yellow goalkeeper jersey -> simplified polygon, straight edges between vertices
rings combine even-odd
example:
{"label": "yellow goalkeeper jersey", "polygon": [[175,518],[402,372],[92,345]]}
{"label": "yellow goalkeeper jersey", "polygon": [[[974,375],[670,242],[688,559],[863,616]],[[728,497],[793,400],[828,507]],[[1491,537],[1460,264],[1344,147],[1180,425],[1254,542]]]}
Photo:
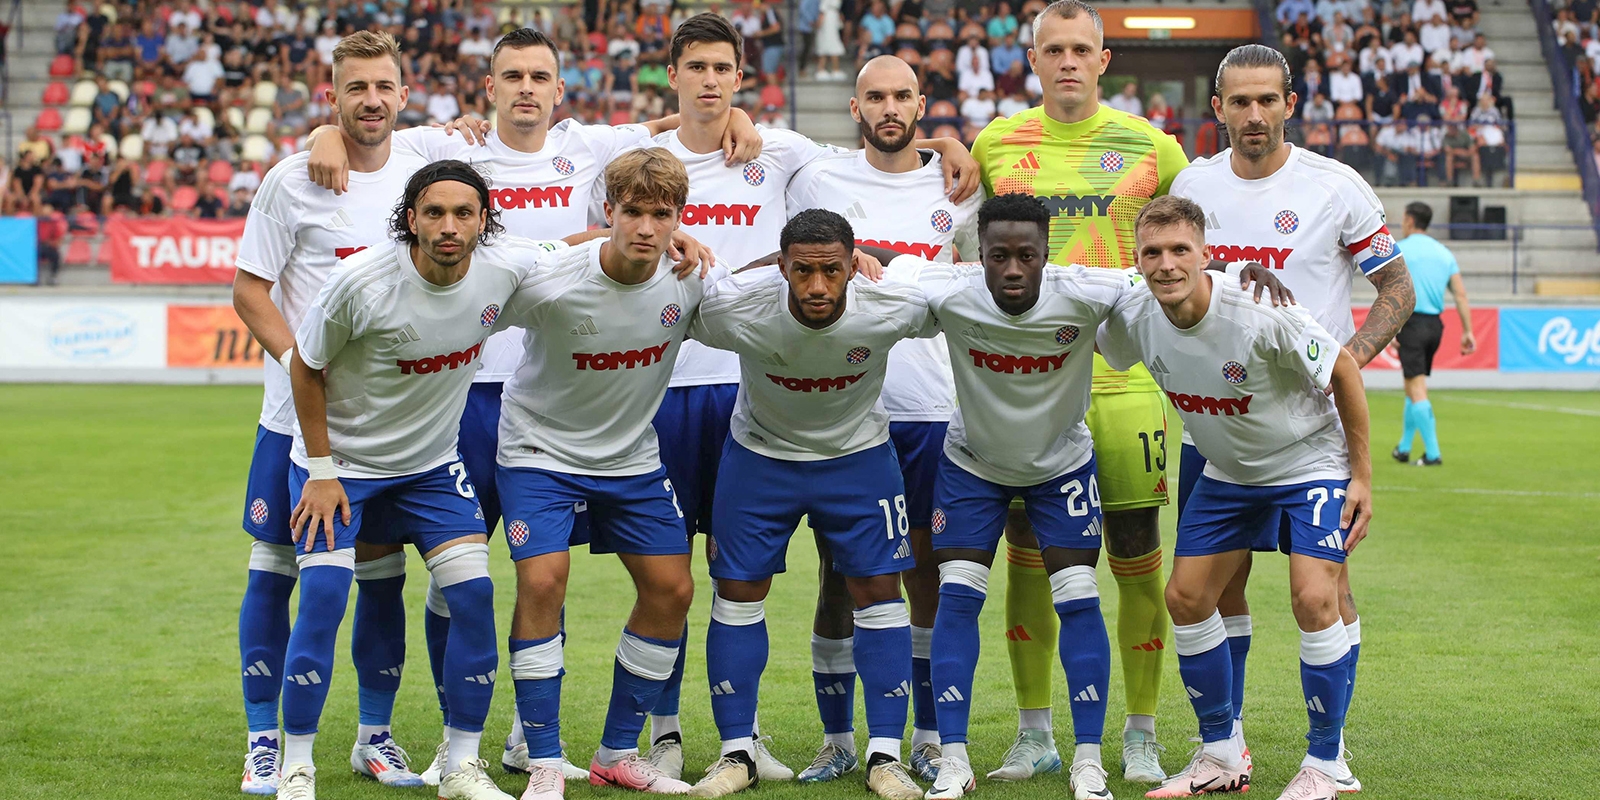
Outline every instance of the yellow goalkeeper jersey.
{"label": "yellow goalkeeper jersey", "polygon": [[[1039,197],[1051,211],[1050,241],[1051,263],[1122,269],[1134,265],[1134,219],[1152,198],[1166,194],[1175,176],[1189,163],[1183,149],[1173,137],[1156,129],[1144,119],[1101,104],[1094,116],[1077,123],[1060,123],[1047,116],[1042,106],[990,122],[978,136],[971,151],[982,169],[984,189],[990,194],[1025,193]],[[1160,391],[1142,364],[1127,372],[1112,371],[1097,354],[1093,392]]]}

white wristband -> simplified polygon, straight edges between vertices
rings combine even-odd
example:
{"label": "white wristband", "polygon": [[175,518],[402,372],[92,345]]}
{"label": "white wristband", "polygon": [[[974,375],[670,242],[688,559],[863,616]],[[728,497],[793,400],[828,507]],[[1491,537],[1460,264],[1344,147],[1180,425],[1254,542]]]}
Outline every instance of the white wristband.
{"label": "white wristband", "polygon": [[309,480],[337,480],[339,476],[331,456],[323,457],[308,457],[308,464]]}
{"label": "white wristband", "polygon": [[286,372],[291,372],[290,368],[296,348],[292,347],[285,350],[282,355],[277,359]]}

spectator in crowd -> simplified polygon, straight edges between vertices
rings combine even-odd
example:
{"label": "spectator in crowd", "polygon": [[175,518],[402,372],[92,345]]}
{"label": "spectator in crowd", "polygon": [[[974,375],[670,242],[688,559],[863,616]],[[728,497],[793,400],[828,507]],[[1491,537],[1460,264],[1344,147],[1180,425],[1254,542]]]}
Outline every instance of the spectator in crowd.
{"label": "spectator in crowd", "polygon": [[940,49],[930,54],[923,80],[923,92],[929,101],[944,100],[956,102],[959,96],[959,82],[954,72],[953,56],[949,50]]}
{"label": "spectator in crowd", "polygon": [[1445,21],[1445,16],[1442,12],[1419,26],[1418,40],[1424,52],[1430,57],[1442,52],[1448,54],[1451,48],[1451,28]]}
{"label": "spectator in crowd", "polygon": [[1444,95],[1441,99],[1439,105],[1440,118],[1446,122],[1461,123],[1466,121],[1470,108],[1460,93],[1456,85],[1452,82],[1444,84]]}
{"label": "spectator in crowd", "polygon": [[1426,51],[1419,42],[1417,30],[1408,28],[1404,30],[1402,42],[1390,48],[1390,56],[1391,66],[1397,71],[1403,72],[1414,64],[1419,66],[1425,63],[1426,57]]}
{"label": "spectator in crowd", "polygon": [[1361,76],[1355,73],[1351,60],[1345,59],[1340,65],[1329,81],[1327,95],[1334,104],[1351,103],[1359,104],[1363,103],[1365,96],[1365,86]]}
{"label": "spectator in crowd", "polygon": [[68,229],[68,223],[66,217],[52,205],[45,204],[38,209],[37,239],[39,278],[42,285],[55,285],[59,279],[59,273],[62,261],[60,247]]}
{"label": "spectator in crowd", "polygon": [[1422,149],[1422,140],[1420,134],[1409,126],[1404,118],[1400,118],[1382,127],[1373,142],[1373,150],[1379,161],[1378,181],[1380,185],[1395,186],[1412,180],[1416,174],[1417,165]]}
{"label": "spectator in crowd", "polygon": [[1400,79],[1401,105],[1401,115],[1408,120],[1415,121],[1418,116],[1425,114],[1435,118],[1438,114],[1438,104],[1439,94],[1442,90],[1434,76],[1423,72],[1419,64],[1411,64]]}
{"label": "spectator in crowd", "polygon": [[960,112],[966,121],[970,136],[963,135],[963,139],[969,141],[990,121],[995,118],[997,111],[997,106],[992,89],[986,88],[967,98],[961,103]]}
{"label": "spectator in crowd", "polygon": [[1008,117],[1026,110],[1032,106],[1024,91],[1019,90],[1007,95],[998,101],[996,112],[998,116]]}
{"label": "spectator in crowd", "polygon": [[1276,18],[1280,26],[1287,27],[1298,18],[1304,17],[1308,18],[1316,14],[1316,9],[1312,0],[1284,0],[1278,6],[1275,13]]}
{"label": "spectator in crowd", "polygon": [[189,62],[200,49],[200,42],[197,36],[184,24],[180,22],[172,28],[171,32],[166,36],[163,47],[166,63],[170,68],[177,69]]}
{"label": "spectator in crowd", "polygon": [[1396,117],[1400,102],[1400,94],[1391,86],[1387,75],[1380,74],[1375,77],[1373,89],[1366,97],[1366,119],[1376,123],[1386,123],[1391,121]]}
{"label": "spectator in crowd", "polygon": [[145,18],[141,23],[140,32],[133,38],[137,52],[136,77],[147,79],[156,77],[158,67],[163,57],[164,38],[158,33],[153,19]]}
{"label": "spectator in crowd", "polygon": [[840,66],[840,58],[844,55],[843,26],[843,0],[820,0],[821,17],[817,25],[816,42],[816,50],[818,61],[817,76],[819,80],[845,80],[847,76]]}
{"label": "spectator in crowd", "polygon": [[137,50],[128,25],[124,22],[117,22],[103,41],[97,52],[99,63],[97,69],[100,74],[109,79],[127,81],[133,80]]}
{"label": "spectator in crowd", "polygon": [[191,135],[182,132],[177,143],[172,147],[171,156],[173,167],[168,173],[169,181],[175,185],[194,185],[204,165],[205,147]]}
{"label": "spectator in crowd", "polygon": [[140,134],[144,141],[146,153],[155,158],[167,158],[169,148],[178,140],[179,134],[177,124],[167,112],[157,111],[146,118],[141,127]]}
{"label": "spectator in crowd", "polygon": [[1159,130],[1166,131],[1174,120],[1175,114],[1166,101],[1164,96],[1160,93],[1151,94],[1145,115],[1144,115],[1151,125]]}
{"label": "spectator in crowd", "polygon": [[[1331,21],[1324,23],[1323,40],[1327,53],[1331,56],[1342,56],[1353,51],[1354,37],[1354,30],[1348,23],[1343,10],[1334,11]],[[1322,0],[1329,3],[1333,0]]]}
{"label": "spectator in crowd", "polygon": [[[1493,177],[1495,173],[1503,170],[1507,163],[1508,156],[1506,139],[1504,131],[1499,124],[1487,123],[1483,124],[1475,124],[1473,133],[1478,149],[1485,186],[1493,185]],[[1497,115],[1499,110],[1490,108]]]}
{"label": "spectator in crowd", "polygon": [[966,45],[961,48],[956,57],[958,73],[958,89],[963,98],[972,98],[982,91],[993,91],[995,87],[994,77],[991,70],[987,51],[980,46]]}
{"label": "spectator in crowd", "polygon": [[1442,142],[1443,160],[1446,184],[1453,187],[1457,185],[1456,174],[1460,166],[1470,167],[1473,185],[1478,187],[1482,180],[1481,162],[1476,142],[1461,124],[1449,124]]}
{"label": "spectator in crowd", "polygon": [[1137,116],[1143,116],[1143,104],[1138,95],[1138,87],[1136,82],[1129,80],[1118,93],[1106,101],[1107,105],[1120,111]]}
{"label": "spectator in crowd", "polygon": [[55,33],[55,49],[58,54],[72,54],[77,44],[78,36],[78,28],[86,16],[75,0],[66,0],[63,10],[58,14],[54,25]]}
{"label": "spectator in crowd", "polygon": [[[986,33],[992,48],[999,42],[1016,35],[1018,30],[1018,19],[1012,12],[1011,4],[1002,0],[997,6],[994,14],[986,23]],[[995,70],[999,72],[1004,70]]]}
{"label": "spectator in crowd", "polygon": [[1411,5],[1410,12],[1411,20],[1419,25],[1437,16],[1443,17],[1448,15],[1448,9],[1445,4],[1444,0],[1414,0]]}
{"label": "spectator in crowd", "polygon": [[197,196],[194,206],[190,210],[191,216],[202,219],[216,219],[221,217],[225,211],[226,205],[206,176],[201,174],[196,186]]}
{"label": "spectator in crowd", "polygon": [[1474,35],[1471,46],[1463,49],[1459,55],[1459,64],[1465,66],[1470,74],[1475,74],[1483,71],[1487,62],[1492,61],[1495,57],[1494,51],[1487,46],[1486,39],[1483,34],[1479,33]]}
{"label": "spectator in crowd", "polygon": [[1512,118],[1512,99],[1503,94],[1503,76],[1498,72],[1497,63],[1493,58],[1485,61],[1484,70],[1473,77],[1469,84],[1471,91],[1466,93],[1475,104],[1481,103],[1481,97],[1488,96],[1506,119]]}
{"label": "spectator in crowd", "polygon": [[103,207],[109,182],[110,170],[107,166],[102,152],[87,155],[77,177],[77,194],[74,207],[82,206],[87,210],[91,209],[97,211]]}
{"label": "spectator in crowd", "polygon": [[204,105],[214,105],[218,85],[223,77],[224,71],[220,62],[212,52],[201,52],[196,55],[185,65],[182,77],[192,102]]}
{"label": "spectator in crowd", "polygon": [[6,212],[20,214],[37,213],[43,199],[45,180],[44,170],[35,151],[20,151],[16,165],[12,171],[6,187]]}
{"label": "spectator in crowd", "polygon": [[868,58],[886,53],[889,42],[896,29],[896,20],[890,16],[883,0],[873,0],[867,14],[862,17],[859,27],[864,38],[868,40],[871,54]]}
{"label": "spectator in crowd", "polygon": [[44,176],[43,202],[52,207],[60,209],[70,209],[76,201],[78,181],[76,176],[64,166],[61,158],[55,156],[49,163],[49,167]]}

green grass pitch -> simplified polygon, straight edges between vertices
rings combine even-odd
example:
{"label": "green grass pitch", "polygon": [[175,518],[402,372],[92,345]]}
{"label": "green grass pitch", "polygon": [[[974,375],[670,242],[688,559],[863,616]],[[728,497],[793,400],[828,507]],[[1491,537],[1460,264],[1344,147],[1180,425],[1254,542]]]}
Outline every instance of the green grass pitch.
{"label": "green grass pitch", "polygon": [[[0,798],[227,798],[236,796],[244,741],[235,625],[248,548],[238,520],[260,393],[251,387],[3,386],[0,390],[0,529],[10,576],[0,588]],[[1571,798],[1591,796],[1600,761],[1600,488],[1593,465],[1600,448],[1600,394],[1440,392],[1434,396],[1447,464],[1427,471],[1388,460],[1401,419],[1398,393],[1372,395],[1377,523],[1353,560],[1365,644],[1348,736],[1355,770],[1372,798]],[[1275,797],[1300,763],[1306,721],[1298,686],[1297,645],[1281,558],[1262,558],[1251,591],[1255,620],[1246,727],[1257,766],[1252,796]],[[821,737],[809,677],[808,634],[814,588],[815,550],[802,535],[767,605],[773,652],[763,685],[762,720],[779,756],[796,769],[808,762]],[[571,582],[564,733],[574,760],[586,763],[599,737],[617,633],[630,603],[626,576],[614,558],[579,556]],[[994,766],[1016,731],[1001,622],[1004,570],[997,568],[974,701],[972,754],[979,772]],[[355,727],[355,681],[348,661],[348,618],[318,751],[324,800],[428,797],[424,790],[386,790],[354,778],[345,766]],[[416,557],[409,562],[410,666],[397,706],[394,730],[416,759],[425,763],[440,733],[420,625],[426,575]],[[683,709],[690,772],[696,774],[717,752],[702,666],[708,583],[697,554],[697,597]],[[1195,723],[1169,655],[1159,725],[1169,771],[1183,766]],[[1064,774],[1017,785],[979,782],[979,798],[1070,797]],[[751,797],[866,798],[859,776],[826,786],[764,785]],[[502,658],[501,678],[484,749],[492,764],[511,717],[512,687]],[[504,637],[514,587],[503,544],[493,545],[500,636]],[[1114,667],[1106,761],[1117,776],[1122,699]],[[1065,749],[1072,741],[1064,683],[1057,668],[1056,734]],[[1115,618],[1116,584],[1101,566],[1105,613]],[[1117,798],[1138,798],[1144,789],[1113,778]],[[575,784],[573,800],[620,795]],[[515,796],[524,782],[502,775],[500,785]],[[1170,551],[1172,515],[1163,513]]]}

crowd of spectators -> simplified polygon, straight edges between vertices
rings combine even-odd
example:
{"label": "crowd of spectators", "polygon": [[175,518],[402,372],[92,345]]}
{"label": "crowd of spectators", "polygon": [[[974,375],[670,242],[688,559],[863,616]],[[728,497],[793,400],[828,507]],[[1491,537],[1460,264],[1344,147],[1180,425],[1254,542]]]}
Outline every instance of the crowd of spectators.
{"label": "crowd of spectators", "polygon": [[1295,75],[1294,88],[1300,99],[1298,136],[1304,146],[1356,167],[1379,185],[1422,185],[1441,180],[1452,186],[1469,177],[1474,186],[1488,186],[1505,179],[1512,103],[1506,95],[1493,51],[1478,28],[1478,0],[1284,0],[1276,8],[1282,51]]}
{"label": "crowd of spectators", "polygon": [[1600,170],[1600,0],[1572,0],[1555,10],[1552,26],[1558,48],[1567,68],[1571,70],[1575,79],[1573,91],[1578,95],[1577,106],[1589,134],[1596,168]]}

